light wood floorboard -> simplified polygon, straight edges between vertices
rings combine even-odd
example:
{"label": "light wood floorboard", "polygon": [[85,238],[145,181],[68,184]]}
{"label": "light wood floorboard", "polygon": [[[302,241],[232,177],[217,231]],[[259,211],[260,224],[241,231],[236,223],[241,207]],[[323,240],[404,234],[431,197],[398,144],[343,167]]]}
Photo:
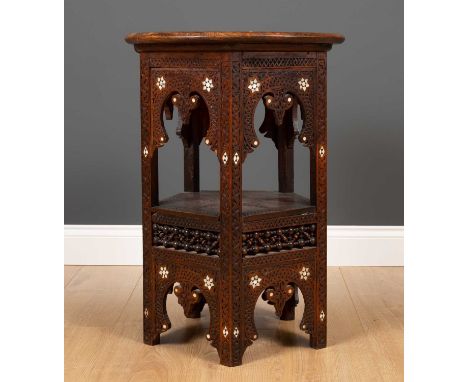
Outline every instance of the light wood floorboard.
{"label": "light wood floorboard", "polygon": [[201,319],[186,319],[173,294],[168,296],[167,310],[173,327],[161,337],[161,345],[150,347],[142,343],[142,268],[137,266],[91,266],[75,267],[65,266],[65,381],[76,381],[279,381],[403,381],[403,268],[379,267],[328,267],[328,348],[315,350],[308,346],[308,336],[297,328],[303,309],[302,295],[296,311],[296,320],[290,322],[280,321],[275,317],[273,308],[260,299],[254,315],[260,338],[245,351],[242,366],[234,368],[220,366],[216,350],[206,341],[205,336],[209,323],[208,308],[203,310]]}
{"label": "light wood floorboard", "polygon": [[65,287],[70,283],[73,278],[78,272],[82,267],[83,266],[77,266],[71,265],[69,266],[65,266],[64,273],[64,287]]}

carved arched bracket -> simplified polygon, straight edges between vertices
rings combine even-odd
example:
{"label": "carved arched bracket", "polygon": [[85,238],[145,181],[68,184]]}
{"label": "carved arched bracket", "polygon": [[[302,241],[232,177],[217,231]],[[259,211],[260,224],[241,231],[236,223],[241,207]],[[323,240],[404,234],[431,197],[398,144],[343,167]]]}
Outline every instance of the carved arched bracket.
{"label": "carved arched bracket", "polygon": [[294,133],[293,140],[297,135],[300,142],[304,145],[310,147],[313,145],[314,120],[313,116],[314,104],[314,85],[315,71],[311,70],[306,71],[286,72],[288,73],[271,70],[264,72],[245,72],[243,76],[244,114],[244,142],[243,147],[244,153],[243,158],[257,147],[259,143],[254,124],[254,117],[255,109],[259,101],[263,98],[266,109],[266,118],[270,110],[270,116],[273,115],[275,124],[279,126],[283,124],[284,116],[287,110],[296,105],[300,105],[303,122],[303,126],[301,130],[298,134]]}
{"label": "carved arched bracket", "polygon": [[[252,344],[258,337],[254,319],[254,311],[259,296],[263,295],[275,305],[275,312],[279,317],[282,313],[286,302],[295,295],[289,291],[296,288],[301,290],[305,303],[303,316],[300,323],[300,328],[308,334],[312,333],[313,328],[314,310],[313,299],[314,283],[313,270],[312,266],[306,264],[302,265],[295,264],[279,269],[267,269],[260,272],[249,272],[244,276],[246,292],[245,307],[244,312],[245,316],[245,325],[244,346],[246,347]],[[272,297],[267,294],[273,292]]]}
{"label": "carved arched bracket", "polygon": [[[171,323],[167,313],[166,307],[167,295],[172,293],[174,285],[183,287],[180,294],[174,287],[174,291],[184,309],[184,313],[188,314],[195,313],[192,306],[192,313],[190,310],[192,305],[188,295],[192,292],[192,302],[194,292],[198,295],[199,313],[204,306],[199,306],[203,298],[208,305],[210,314],[210,325],[208,335],[213,346],[217,347],[219,340],[219,327],[218,323],[216,285],[218,281],[216,274],[211,272],[207,275],[206,270],[192,270],[185,267],[180,267],[170,263],[169,264],[161,262],[156,268],[156,275],[157,279],[156,286],[156,307],[155,311],[156,317],[152,317],[145,314],[145,319],[155,319],[157,324],[155,329],[157,333],[163,333],[171,328]],[[149,311],[148,307],[145,308]]]}
{"label": "carved arched bracket", "polygon": [[151,71],[151,136],[152,152],[155,148],[162,147],[169,140],[164,125],[164,114],[167,119],[172,119],[173,115],[174,105],[178,108],[179,115],[181,120],[180,129],[189,124],[191,114],[195,110],[203,103],[206,107],[209,118],[209,127],[204,133],[205,140],[211,149],[216,152],[218,148],[219,135],[220,89],[221,88],[219,71],[209,70],[174,70],[168,69],[152,68]]}

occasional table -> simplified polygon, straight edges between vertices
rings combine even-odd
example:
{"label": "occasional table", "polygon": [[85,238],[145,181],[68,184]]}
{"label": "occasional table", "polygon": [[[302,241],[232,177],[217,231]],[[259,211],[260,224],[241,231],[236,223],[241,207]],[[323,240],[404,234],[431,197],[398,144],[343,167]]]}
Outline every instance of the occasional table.
{"label": "occasional table", "polygon": [[[345,37],[335,34],[306,33],[223,32],[180,32],[176,33],[138,33],[127,35],[126,42],[133,44],[140,57],[142,192],[143,222],[143,305],[144,343],[151,345],[159,344],[161,334],[169,330],[171,325],[166,309],[167,294],[175,294],[187,317],[197,318],[207,303],[211,321],[205,338],[217,349],[221,364],[229,366],[241,365],[244,350],[258,338],[254,320],[254,309],[260,296],[275,308],[276,315],[282,320],[294,320],[299,289],[304,299],[304,313],[298,326],[310,336],[310,346],[316,349],[326,347],[327,305],[327,101],[326,91],[327,55],[333,44],[343,42]],[[179,118],[178,133],[183,145],[184,191],[164,200],[159,200],[159,182],[158,169],[158,154],[169,140],[163,121],[171,118],[176,107]],[[242,166],[248,155],[270,139],[277,149],[278,192],[242,190]],[[294,193],[294,143],[296,139],[310,151],[310,195],[306,198]],[[219,191],[200,191],[199,148],[206,143],[218,160],[220,177]],[[254,111],[261,101],[265,108],[264,120],[257,133],[254,124]],[[297,129],[299,109],[303,126]]]}

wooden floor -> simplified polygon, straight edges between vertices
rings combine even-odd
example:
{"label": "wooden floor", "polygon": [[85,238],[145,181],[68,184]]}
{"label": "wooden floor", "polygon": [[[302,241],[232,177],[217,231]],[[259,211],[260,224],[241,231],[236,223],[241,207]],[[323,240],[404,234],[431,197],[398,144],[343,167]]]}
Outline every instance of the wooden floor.
{"label": "wooden floor", "polygon": [[297,328],[303,309],[302,300],[296,311],[296,321],[290,322],[279,321],[274,315],[273,308],[260,299],[258,303],[255,318],[260,338],[246,350],[241,367],[230,368],[219,365],[217,352],[205,338],[209,321],[208,309],[204,309],[201,319],[186,319],[173,294],[168,297],[168,312],[173,328],[161,336],[161,345],[150,347],[142,343],[142,268],[138,266],[65,266],[65,381],[237,381],[403,381],[403,268],[383,267],[329,267],[328,272],[328,348],[316,351],[308,346],[308,336]]}

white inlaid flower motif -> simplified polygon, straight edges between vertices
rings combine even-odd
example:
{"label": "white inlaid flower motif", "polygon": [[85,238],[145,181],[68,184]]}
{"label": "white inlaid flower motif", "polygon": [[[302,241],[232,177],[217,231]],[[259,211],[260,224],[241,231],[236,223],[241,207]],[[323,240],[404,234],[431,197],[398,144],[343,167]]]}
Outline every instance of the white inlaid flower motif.
{"label": "white inlaid flower motif", "polygon": [[224,153],[222,157],[222,162],[223,160],[224,165],[226,165],[228,161],[228,157],[227,152],[224,152]]}
{"label": "white inlaid flower motif", "polygon": [[161,275],[161,278],[168,278],[168,276],[169,272],[165,266],[163,266],[161,267],[160,268],[159,274]]}
{"label": "white inlaid flower motif", "polygon": [[301,78],[300,82],[299,80],[298,82],[300,89],[304,91],[305,92],[309,86],[308,81],[308,79]]}
{"label": "white inlaid flower motif", "polygon": [[161,90],[166,87],[166,82],[163,76],[157,78],[157,85],[159,89],[160,90]]}
{"label": "white inlaid flower motif", "polygon": [[258,286],[260,286],[260,283],[262,279],[257,275],[253,276],[252,275],[249,285],[251,285],[253,289]]}
{"label": "white inlaid flower motif", "polygon": [[147,157],[149,153],[147,148],[145,145],[143,152],[144,157],[146,158]]}
{"label": "white inlaid flower motif", "polygon": [[235,165],[237,165],[240,159],[240,157],[238,153],[236,152],[234,155],[233,160]]}
{"label": "white inlaid flower motif", "polygon": [[149,314],[149,312],[147,308],[144,309],[144,314],[145,318],[148,318]]}
{"label": "white inlaid flower motif", "polygon": [[237,338],[239,334],[239,330],[236,326],[233,332],[234,336]]}
{"label": "white inlaid flower motif", "polygon": [[227,337],[229,333],[227,327],[225,326],[223,330],[223,333],[224,337]]}
{"label": "white inlaid flower motif", "polygon": [[255,79],[251,80],[250,79],[250,83],[248,87],[251,91],[253,93],[258,92],[260,88],[261,83],[257,81],[256,77]]}
{"label": "white inlaid flower motif", "polygon": [[306,280],[307,280],[307,279],[310,275],[309,268],[305,267],[304,266],[300,272],[299,270],[300,278]]}
{"label": "white inlaid flower motif", "polygon": [[204,91],[205,89],[208,93],[214,87],[212,79],[209,79],[207,76],[206,79],[202,82],[203,88]]}
{"label": "white inlaid flower motif", "polygon": [[214,288],[214,285],[213,278],[211,278],[207,275],[204,280],[205,287],[209,289],[210,291],[213,286]]}

